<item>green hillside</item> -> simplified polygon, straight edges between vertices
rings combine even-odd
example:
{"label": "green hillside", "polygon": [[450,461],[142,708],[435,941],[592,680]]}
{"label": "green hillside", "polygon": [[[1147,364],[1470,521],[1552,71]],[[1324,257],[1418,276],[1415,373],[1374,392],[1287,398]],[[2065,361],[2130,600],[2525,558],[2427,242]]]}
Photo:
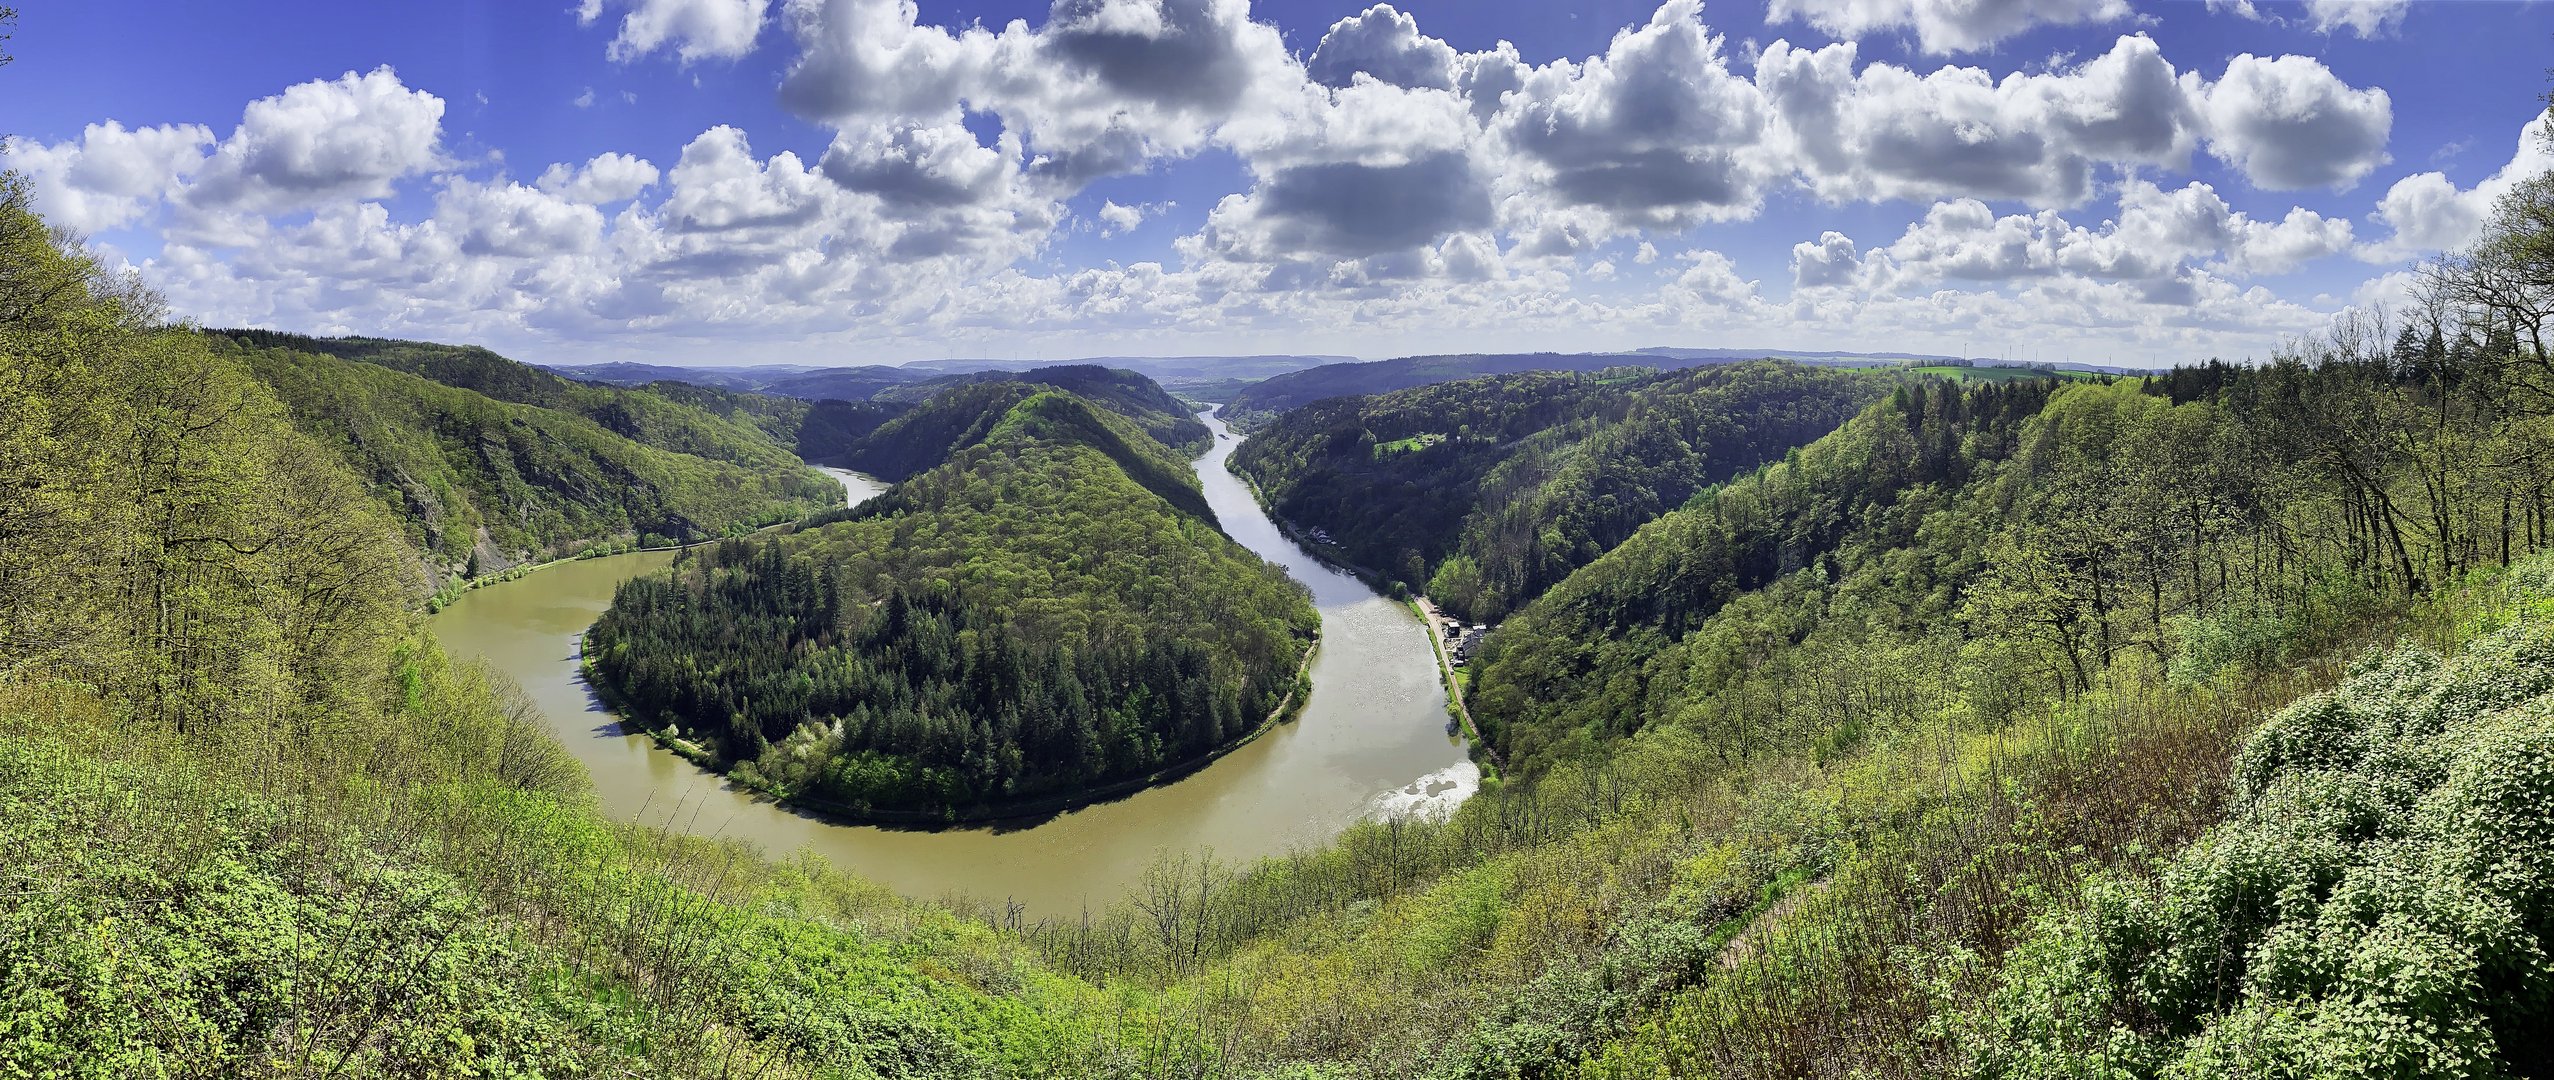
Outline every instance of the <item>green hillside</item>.
{"label": "green hillside", "polygon": [[[389,367],[284,347],[256,347],[235,336],[209,336],[210,347],[252,373],[284,403],[294,423],[339,454],[402,523],[436,580],[489,573],[605,542],[672,542],[714,537],[839,505],[839,485],[802,465],[789,448],[742,419],[730,419],[650,392],[576,387],[552,394],[554,376],[497,359],[470,369],[474,377],[443,374],[515,397],[577,406],[563,409],[498,398]],[[586,412],[629,420],[615,431]],[[485,358],[470,349],[452,355]]]}
{"label": "green hillside", "polygon": [[951,442],[942,436],[920,436],[922,429],[965,431],[967,423],[997,414],[1003,406],[986,403],[1005,398],[1012,400],[1049,388],[1066,391],[1128,419],[1160,444],[1191,454],[1202,453],[1208,445],[1209,433],[1185,405],[1141,374],[1086,365],[1058,365],[1017,372],[1000,371],[947,376],[882,392],[877,400],[918,405],[905,429],[878,437],[880,451],[937,453],[941,446],[965,445],[963,436]]}
{"label": "green hillside", "polygon": [[[668,573],[626,583],[587,640],[594,675],[636,720],[748,784],[835,814],[895,820],[981,817],[1068,805],[1191,766],[1262,730],[1299,693],[1299,667],[1318,625],[1302,587],[1216,529],[1192,474],[1176,456],[1112,411],[1062,390],[1006,381],[959,386],[884,429],[920,440],[905,453],[943,458],[858,509],[782,536],[730,542],[681,561]],[[941,430],[912,424],[990,403],[1011,403],[967,422],[953,450]]]}
{"label": "green hillside", "polygon": [[1326,553],[1426,593],[1451,610],[1483,621],[1494,621],[1706,487],[1753,468],[1830,431],[1887,388],[1887,378],[1776,362],[1753,362],[1666,373],[1627,367],[1588,373],[1542,372],[1442,383],[1373,396],[1330,399],[1295,410],[1262,427],[1234,454],[1234,468],[1258,484],[1280,517],[1335,541]]}
{"label": "green hillside", "polygon": [[604,820],[576,766],[510,689],[441,655],[413,609],[401,524],[323,437],[304,432],[240,351],[150,322],[156,304],[56,240],[28,210],[22,182],[0,175],[0,488],[0,686],[0,956],[0,1076],[120,1079],[141,1076],[817,1076],[1054,1074],[1091,1059],[1080,988],[983,926],[823,871]]}
{"label": "green hillside", "polygon": [[[1478,662],[1473,707],[1508,766],[1448,815],[1363,820],[1328,840],[1243,865],[1175,851],[1086,913],[1030,920],[996,902],[907,900],[824,864],[612,821],[518,692],[440,653],[415,608],[411,513],[383,495],[380,463],[459,464],[368,450],[448,406],[494,440],[628,440],[586,415],[492,398],[344,357],[247,348],[160,324],[158,302],[34,216],[24,180],[0,173],[0,850],[0,1077],[1194,1078],[1198,1080],[1799,1078],[2530,1077],[2554,1062],[2554,358],[2523,312],[2554,278],[2554,178],[2515,182],[2472,248],[2430,265],[2440,304],[2401,324],[2357,313],[2258,366],[2196,365],[2133,381],[1905,381],[1804,447],[1704,489],[1523,603]],[[1292,585],[1129,472],[1178,457],[1110,409],[1046,386],[966,423],[891,496],[819,526],[714,544],[632,587],[594,643],[605,680],[694,694],[676,737],[772,790],[931,805],[1068,790],[1229,730],[1289,681],[1311,614]],[[613,621],[707,660],[640,673]],[[1432,454],[1461,430],[1378,431],[1367,455]],[[314,425],[277,385],[396,422]]]}

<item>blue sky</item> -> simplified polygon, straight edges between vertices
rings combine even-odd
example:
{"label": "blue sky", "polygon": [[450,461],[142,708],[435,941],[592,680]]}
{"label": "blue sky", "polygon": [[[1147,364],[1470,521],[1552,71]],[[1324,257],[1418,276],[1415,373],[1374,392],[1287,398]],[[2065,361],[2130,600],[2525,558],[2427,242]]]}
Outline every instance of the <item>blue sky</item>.
{"label": "blue sky", "polygon": [[1559,4],[1416,0],[1394,5],[1167,0],[899,4],[896,0],[578,0],[380,4],[270,2],[251,20],[203,4],[93,0],[27,10],[0,80],[0,129],[45,211],[157,283],[181,314],[208,323],[480,341],[526,359],[845,363],[947,356],[1603,349],[1664,345],[1904,350],[2136,364],[2262,355],[2349,304],[2402,303],[2408,266],[2467,237],[2498,186],[2554,161],[2525,131],[2542,110],[2554,4],[2224,0],[1817,0]]}

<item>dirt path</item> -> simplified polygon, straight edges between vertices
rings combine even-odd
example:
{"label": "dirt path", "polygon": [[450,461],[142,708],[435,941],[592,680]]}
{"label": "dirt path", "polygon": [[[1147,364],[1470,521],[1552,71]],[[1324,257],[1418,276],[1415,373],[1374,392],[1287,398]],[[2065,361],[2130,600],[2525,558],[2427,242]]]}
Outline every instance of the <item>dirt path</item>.
{"label": "dirt path", "polygon": [[1425,626],[1447,691],[1447,699],[1466,736],[1482,749],[1493,765],[1504,766],[1498,752],[1483,739],[1469,714],[1462,683],[1457,677],[1451,661],[1450,648],[1442,635],[1441,624],[1445,617],[1424,594],[1412,597]]}

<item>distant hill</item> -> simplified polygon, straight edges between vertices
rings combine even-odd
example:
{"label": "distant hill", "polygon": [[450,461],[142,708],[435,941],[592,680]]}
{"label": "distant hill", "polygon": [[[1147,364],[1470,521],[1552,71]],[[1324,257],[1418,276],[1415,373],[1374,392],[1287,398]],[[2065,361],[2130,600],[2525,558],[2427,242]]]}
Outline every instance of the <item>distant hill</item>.
{"label": "distant hill", "polygon": [[[1212,440],[1207,428],[1157,385],[1134,373],[1089,367],[1060,367],[1029,372],[950,376],[940,392],[885,423],[840,454],[847,466],[888,481],[901,481],[942,464],[971,448],[1003,437],[1006,424],[1034,423],[1078,427],[1078,440],[1104,450],[1135,480],[1192,515],[1213,521],[1182,454],[1202,453]],[[1069,417],[1049,409],[1020,411],[1025,403],[1059,390],[1069,394],[1075,403],[1110,413],[1116,423],[1104,426],[1068,423]],[[1130,443],[1113,433],[1118,424],[1130,425],[1145,437]]]}
{"label": "distant hill", "polygon": [[1328,554],[1420,591],[1467,618],[1495,621],[1702,491],[1824,436],[1891,388],[1893,375],[1757,360],[1670,373],[1619,367],[1604,373],[1534,371],[1409,388],[1382,395],[1331,398],[1286,412],[1241,444],[1232,466],[1257,484],[1279,515],[1328,539]]}
{"label": "distant hill", "polygon": [[1145,357],[1108,356],[1049,361],[962,359],[919,361],[904,366],[904,370],[917,370],[941,373],[969,373],[991,371],[1031,371],[1060,366],[1096,366],[1137,372],[1174,391],[1193,386],[1232,381],[1254,382],[1290,372],[1355,361],[1354,357],[1326,355],[1265,354],[1261,355]]}
{"label": "distant hill", "polygon": [[934,383],[931,389],[903,392],[903,400],[920,400],[948,383],[934,381],[990,373],[1024,373],[1092,367],[1132,371],[1176,392],[1211,391],[1218,400],[1251,383],[1288,372],[1353,360],[1342,356],[1273,354],[1240,356],[1101,357],[1066,360],[951,359],[919,361],[908,364],[835,367],[764,365],[746,367],[664,366],[620,362],[557,367],[556,372],[576,380],[631,386],[668,381],[807,399],[871,400],[901,388]]}
{"label": "distant hill", "polygon": [[1527,354],[1459,354],[1416,356],[1380,361],[1334,364],[1277,375],[1240,391],[1224,408],[1223,417],[1247,431],[1276,414],[1323,399],[1351,395],[1372,395],[1438,383],[1531,371],[1592,372],[1621,367],[1682,368],[1729,361],[1717,358],[1687,358],[1616,353],[1596,354],[1531,353]]}
{"label": "distant hill", "polygon": [[[473,347],[365,339],[324,339],[257,331],[208,332],[216,350],[236,357],[285,404],[295,425],[333,447],[401,521],[423,557],[429,583],[490,573],[598,543],[702,539],[839,505],[839,485],[804,465],[783,430],[798,421],[754,414],[726,392],[685,386],[678,394],[580,384]],[[765,399],[783,413],[812,411],[803,403]]]}
{"label": "distant hill", "polygon": [[1822,367],[1934,367],[1952,365],[1984,372],[2042,372],[2100,374],[2138,374],[2143,369],[2076,363],[2026,365],[1932,354],[1770,349],[1653,347],[1626,352],[1426,355],[1376,361],[1332,364],[1275,375],[1230,395],[1221,416],[1242,431],[1254,430],[1275,414],[1326,398],[1355,394],[1375,394],[1457,380],[1530,371],[1589,372],[1631,366],[1668,370],[1774,358]]}

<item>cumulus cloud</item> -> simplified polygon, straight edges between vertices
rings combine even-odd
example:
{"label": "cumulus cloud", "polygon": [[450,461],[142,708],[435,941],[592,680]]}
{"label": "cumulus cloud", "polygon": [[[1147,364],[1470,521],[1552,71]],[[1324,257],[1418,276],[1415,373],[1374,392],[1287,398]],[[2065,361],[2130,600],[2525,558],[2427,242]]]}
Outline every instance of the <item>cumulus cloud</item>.
{"label": "cumulus cloud", "polygon": [[2276,191],[2350,186],[2390,159],[2385,150],[2391,127],[2391,99],[2382,88],[2352,89],[2316,59],[2293,55],[2267,59],[2243,53],[2230,61],[2222,78],[2205,89],[2203,108],[2209,122],[2211,151],[2242,170],[2256,184]]}
{"label": "cumulus cloud", "polygon": [[609,151],[593,158],[582,167],[561,163],[552,165],[543,172],[537,183],[540,190],[577,203],[600,206],[634,199],[657,183],[660,173],[653,164],[631,155]]}
{"label": "cumulus cloud", "polygon": [[128,130],[116,121],[89,125],[79,139],[51,145],[13,140],[6,144],[7,165],[28,177],[37,207],[55,224],[85,235],[135,223],[177,191],[181,181],[201,167],[215,135],[200,125],[169,125]]}
{"label": "cumulus cloud", "polygon": [[[2039,302],[2091,317],[2100,303],[2138,304],[2137,334],[2201,333],[2254,299],[2242,278],[2282,274],[2353,243],[2352,224],[2302,210],[2255,220],[2203,185],[2159,186],[2142,178],[2213,153],[2261,188],[2340,186],[2381,164],[2391,104],[2303,57],[2238,58],[2219,73],[2180,70],[2143,34],[2047,64],[1921,67],[1867,60],[1858,45],[1731,47],[1692,0],[1670,0],[1592,55],[1530,63],[1513,43],[1462,52],[1381,2],[1333,23],[1301,58],[1241,0],[1056,0],[1043,24],[929,26],[909,0],[588,0],[578,14],[616,25],[616,58],[742,56],[775,16],[797,49],[779,90],[786,107],[831,132],[822,155],[759,154],[737,127],[703,131],[667,170],[627,153],[551,165],[523,183],[442,150],[440,101],[383,71],[298,86],[250,107],[237,132],[103,127],[65,145],[19,149],[45,203],[71,221],[129,224],[163,201],[177,209],[152,273],[195,310],[255,311],[304,327],[603,336],[629,332],[926,334],[931,342],[1074,328],[1288,328],[1454,318],[1463,325],[1803,327],[1859,312],[1935,327],[2021,317]],[[1093,181],[1208,152],[1231,155],[1246,180],[1171,245],[1175,262],[1057,272],[1035,259]],[[1865,251],[1839,231],[1792,248],[1790,300],[1772,304],[1738,259],[1694,249],[1670,267],[1634,271],[1691,241],[1662,233],[1753,217],[1781,193],[1839,202],[1917,201],[1933,210],[1895,242]],[[1793,0],[1786,18],[1912,34],[1934,52],[1991,45],[2032,26],[2091,24],[2120,17],[2108,2]],[[2415,179],[2379,216],[2413,232],[2469,194]],[[1139,228],[1159,209],[1102,200],[1088,218],[1103,236]],[[2077,209],[2104,191],[2118,194],[2117,216],[2095,223]],[[81,160],[140,154],[105,184]],[[432,195],[423,217],[396,210],[402,190]],[[2205,313],[2169,330],[2173,304]]]}
{"label": "cumulus cloud", "polygon": [[522,258],[587,251],[598,245],[605,221],[596,208],[535,188],[512,183],[478,183],[456,178],[449,180],[436,201],[434,221],[456,239],[460,253]]}
{"label": "cumulus cloud", "polygon": [[[2174,289],[2189,278],[2189,267],[2198,265],[2222,276],[2274,276],[2350,249],[2350,224],[2297,206],[2276,222],[2264,222],[2229,206],[2209,184],[2187,184],[2171,191],[2134,179],[2120,186],[2120,216],[2095,228],[2076,225],[2052,210],[1999,217],[1975,198],[1941,202],[1882,251],[1902,290],[1959,277],[1963,281],[2013,281],[2017,278],[2085,278],[2089,281],[2133,281],[2151,289]],[[1829,237],[1821,237],[1821,248],[1835,248]]]}
{"label": "cumulus cloud", "polygon": [[2040,25],[2067,25],[2116,21],[2134,14],[2126,0],[1773,0],[1768,12],[1767,22],[1805,22],[1838,39],[1856,39],[1877,33],[1912,32],[1923,51],[1938,54],[1979,50]]}
{"label": "cumulus cloud", "polygon": [[1145,207],[1119,204],[1107,199],[1095,214],[1102,235],[1109,236],[1131,232],[1141,225],[1146,215]]}
{"label": "cumulus cloud", "polygon": [[1416,19],[1386,4],[1377,4],[1359,15],[1343,18],[1330,27],[1306,61],[1307,74],[1313,81],[1332,87],[1347,87],[1361,74],[1396,86],[1454,89],[1458,75],[1457,52],[1446,42],[1420,34]]}
{"label": "cumulus cloud", "polygon": [[1743,278],[1730,258],[1721,252],[1710,250],[1692,250],[1678,256],[1690,264],[1673,282],[1662,290],[1663,297],[1672,305],[1729,308],[1742,307],[1757,300],[1758,282]]}
{"label": "cumulus cloud", "polygon": [[1229,197],[1210,214],[1207,247],[1228,258],[1271,259],[1299,253],[1358,258],[1431,246],[1449,234],[1486,228],[1493,220],[1489,189],[1465,156],[1448,151],[1399,164],[1371,165],[1350,161],[1303,165],[1279,170],[1249,194]]}
{"label": "cumulus cloud", "polygon": [[387,198],[395,181],[445,165],[440,146],[440,123],[446,104],[434,94],[407,88],[393,70],[385,66],[360,76],[350,72],[335,80],[306,82],[249,104],[233,134],[221,142],[186,195],[194,207],[271,213],[355,199]]}
{"label": "cumulus cloud", "polygon": [[1522,179],[1564,206],[1593,210],[1607,225],[1669,227],[1752,216],[1781,167],[1763,94],[1729,70],[1721,39],[1702,25],[1699,0],[1669,0],[1644,27],[1619,32],[1605,53],[1581,63],[1560,61],[1534,70],[1506,100],[1495,121],[1495,134],[1517,157]]}
{"label": "cumulus cloud", "polygon": [[2396,182],[2379,201],[2371,219],[2388,226],[2390,233],[2385,239],[2363,246],[2361,256],[2375,262],[2401,261],[2465,247],[2476,239],[2496,200],[2519,182],[2554,170],[2554,145],[2549,145],[2549,128],[2554,128],[2554,115],[2541,114],[2522,128],[2510,162],[2471,189],[2460,189],[2442,173],[2433,171],[2410,175]]}
{"label": "cumulus cloud", "polygon": [[625,10],[615,38],[606,49],[611,60],[629,62],[670,47],[685,65],[704,59],[735,59],[749,54],[755,46],[768,11],[769,0],[581,0],[576,13],[581,24],[591,26],[605,15],[607,7]]}
{"label": "cumulus cloud", "polygon": [[1756,78],[1794,136],[1806,181],[1820,194],[1835,199],[1928,198],[1959,194],[2016,199],[2043,205],[2073,205],[2088,196],[2096,163],[2183,166],[2200,135],[2201,115],[2190,99],[2190,84],[2165,61],[2154,41],[2142,36],[2120,37],[2108,52],[2070,69],[1997,79],[1980,68],[1948,67],[1923,75],[1891,65],[1872,64],[1857,71],[1857,47],[1848,43],[1806,52],[1777,41],[1759,60]]}
{"label": "cumulus cloud", "polygon": [[1792,250],[1791,266],[1795,288],[1819,288],[1843,285],[1854,280],[1862,268],[1861,254],[1851,236],[1830,229],[1822,233],[1818,240],[1796,244]]}

